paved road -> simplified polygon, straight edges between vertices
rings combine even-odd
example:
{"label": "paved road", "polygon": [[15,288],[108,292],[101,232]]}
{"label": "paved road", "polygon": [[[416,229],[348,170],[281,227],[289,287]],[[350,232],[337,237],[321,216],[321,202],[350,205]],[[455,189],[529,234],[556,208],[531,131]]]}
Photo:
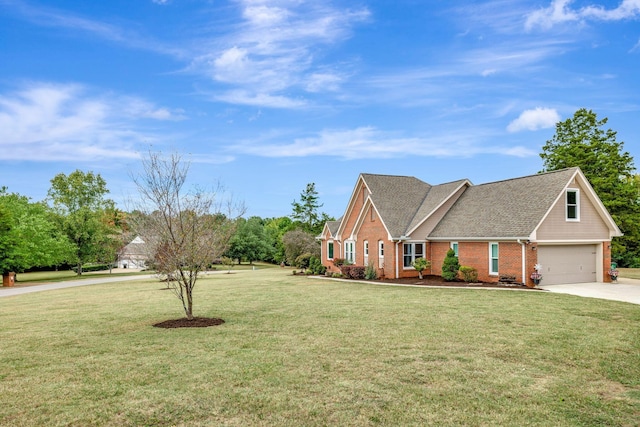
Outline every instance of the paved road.
{"label": "paved road", "polygon": [[539,285],[540,288],[553,292],[575,295],[585,297],[597,298],[611,300],[627,302],[635,304],[640,304],[640,280],[620,278],[617,283],[587,283],[573,284],[551,285]]}
{"label": "paved road", "polygon": [[[4,287],[0,286],[0,297],[4,297],[42,291],[67,288],[72,287],[92,285],[115,282],[119,282],[148,279],[156,277],[156,274],[147,274],[145,275],[137,275],[112,277],[105,275],[105,277],[97,277],[89,279],[84,279],[41,284],[39,285],[19,285],[12,287]],[[226,274],[228,271],[209,271],[204,273],[205,275],[214,274]],[[252,271],[250,270],[239,270],[233,272],[234,274],[239,272]]]}
{"label": "paved road", "polygon": [[123,276],[113,277],[100,277],[96,278],[67,281],[34,285],[7,287],[0,287],[0,297],[4,297],[42,291],[89,285],[136,280],[148,279],[155,276],[151,274],[146,275]]}

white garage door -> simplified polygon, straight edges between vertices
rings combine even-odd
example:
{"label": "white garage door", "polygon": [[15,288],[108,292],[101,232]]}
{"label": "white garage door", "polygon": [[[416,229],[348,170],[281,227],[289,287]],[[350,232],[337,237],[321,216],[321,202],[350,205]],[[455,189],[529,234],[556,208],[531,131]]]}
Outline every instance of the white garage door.
{"label": "white garage door", "polygon": [[573,283],[596,282],[596,277],[597,253],[595,245],[564,245],[560,246],[538,246],[538,263],[542,265],[543,284],[564,284]]}

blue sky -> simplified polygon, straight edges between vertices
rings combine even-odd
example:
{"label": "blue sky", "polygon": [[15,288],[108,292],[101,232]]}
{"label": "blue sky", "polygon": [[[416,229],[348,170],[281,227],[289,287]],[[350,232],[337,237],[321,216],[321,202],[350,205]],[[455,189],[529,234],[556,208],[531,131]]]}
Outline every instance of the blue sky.
{"label": "blue sky", "polygon": [[578,108],[592,109],[614,129],[639,164],[640,153],[640,0],[588,1],[550,0],[529,1],[303,0],[147,0],[76,1],[0,0],[0,186],[42,201],[55,174],[79,169],[99,173],[106,179],[113,199],[122,205],[137,194],[129,176],[139,169],[139,157],[149,150],[181,153],[191,162],[190,185],[208,186],[220,181],[235,198],[245,201],[249,215],[268,217],[290,215],[292,203],[310,181],[315,183],[326,214],[341,216],[360,172],[415,176],[434,185],[467,177],[476,184],[536,173],[542,166],[539,154],[544,143],[553,136],[555,122],[571,117]]}

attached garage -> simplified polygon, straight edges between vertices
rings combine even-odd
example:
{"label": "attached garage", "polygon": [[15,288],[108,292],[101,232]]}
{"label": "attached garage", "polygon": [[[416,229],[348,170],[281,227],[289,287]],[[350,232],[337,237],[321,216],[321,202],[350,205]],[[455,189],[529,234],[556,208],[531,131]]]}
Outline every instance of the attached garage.
{"label": "attached garage", "polygon": [[538,246],[538,262],[542,267],[543,283],[547,285],[556,284],[583,283],[597,281],[597,245],[560,245],[556,246]]}

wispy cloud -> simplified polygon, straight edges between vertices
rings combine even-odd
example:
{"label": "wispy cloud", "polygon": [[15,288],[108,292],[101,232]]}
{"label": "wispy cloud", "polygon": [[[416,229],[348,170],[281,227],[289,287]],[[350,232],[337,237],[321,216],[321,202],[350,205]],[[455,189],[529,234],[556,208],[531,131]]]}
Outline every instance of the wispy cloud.
{"label": "wispy cloud", "polygon": [[[181,58],[187,56],[186,50],[163,43],[129,29],[116,25],[88,18],[57,8],[42,6],[36,6],[21,0],[0,0],[0,4],[4,4],[13,13],[32,23],[43,27],[62,28],[72,31],[76,31],[136,49],[146,50]],[[161,0],[155,3],[165,3]]]}
{"label": "wispy cloud", "polygon": [[554,127],[556,123],[560,121],[561,117],[555,109],[537,107],[535,109],[523,111],[518,118],[514,120],[508,125],[507,130],[509,132],[517,132],[527,130],[532,131]]}
{"label": "wispy cloud", "polygon": [[140,130],[143,120],[178,120],[183,118],[182,114],[175,115],[169,110],[135,97],[91,94],[88,88],[75,84],[53,84],[38,82],[26,85],[18,91],[0,95],[0,160],[28,160],[39,161],[72,160],[78,161],[115,158],[136,158],[135,150],[136,144],[152,142],[158,138],[152,134]]}
{"label": "wispy cloud", "polygon": [[549,29],[558,24],[569,22],[602,21],[615,21],[631,19],[636,19],[640,17],[640,0],[624,0],[615,8],[609,9],[599,5],[592,5],[580,8],[571,8],[572,0],[552,0],[551,4],[547,7],[535,11],[529,14],[526,19],[525,28],[528,30],[538,27],[544,29]]}
{"label": "wispy cloud", "polygon": [[441,135],[403,137],[368,126],[345,130],[324,130],[317,135],[303,138],[296,138],[292,142],[274,143],[252,141],[230,147],[231,152],[272,158],[322,156],[339,158],[347,160],[360,159],[380,159],[414,157],[440,157],[469,156],[489,153],[520,157],[532,156],[536,154],[533,150],[520,146],[511,147],[507,146],[487,145],[475,137],[473,132],[466,134],[451,132]]}
{"label": "wispy cloud", "polygon": [[[433,63],[428,66],[400,69],[381,74],[362,77],[359,82],[352,84],[353,90],[358,92],[359,102],[368,104],[399,105],[404,107],[427,106],[437,105],[451,107],[455,105],[481,102],[486,105],[493,103],[484,96],[489,88],[495,94],[506,97],[512,97],[514,81],[524,81],[539,76],[545,67],[552,67],[550,59],[559,57],[569,50],[568,42],[562,39],[507,42],[463,50],[451,50],[445,59],[434,58]],[[442,106],[439,111],[444,112]]]}
{"label": "wispy cloud", "polygon": [[242,20],[230,33],[214,41],[210,50],[194,58],[189,68],[212,78],[223,87],[222,93],[217,95],[217,99],[226,102],[270,107],[293,108],[301,106],[301,102],[287,92],[316,92],[336,90],[345,76],[319,63],[317,56],[327,46],[338,43],[349,36],[353,25],[369,18],[370,13],[366,9],[348,10],[334,8],[324,2],[283,0],[276,1],[240,0],[236,3],[241,9]]}

